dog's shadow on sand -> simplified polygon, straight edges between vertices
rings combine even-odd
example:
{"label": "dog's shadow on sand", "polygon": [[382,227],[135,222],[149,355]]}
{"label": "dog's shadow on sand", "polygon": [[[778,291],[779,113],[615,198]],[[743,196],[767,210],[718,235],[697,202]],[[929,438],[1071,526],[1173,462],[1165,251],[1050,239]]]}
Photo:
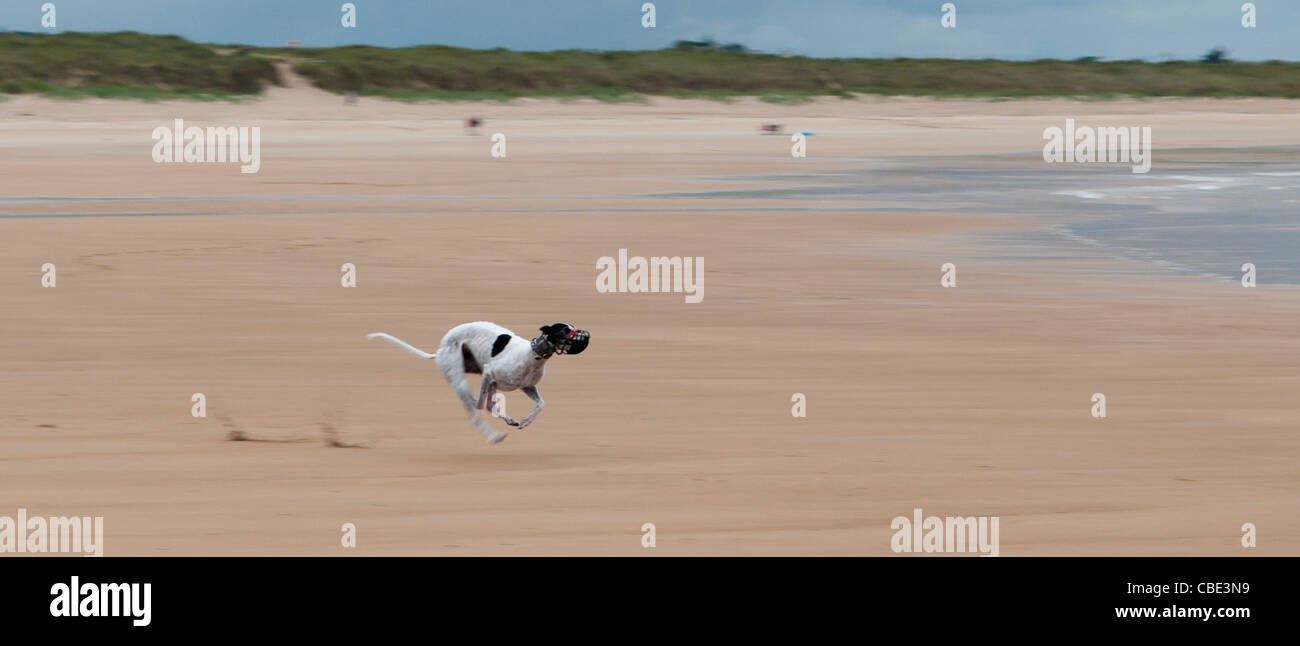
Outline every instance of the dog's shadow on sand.
{"label": "dog's shadow on sand", "polygon": [[[245,429],[241,427],[228,416],[223,416],[218,419],[227,430],[226,438],[228,441],[247,442],[275,443],[279,444],[288,443],[302,443],[312,441],[308,437],[274,438],[254,437]],[[343,439],[341,433],[329,418],[321,420],[318,424],[325,446],[337,448],[358,448],[362,449],[371,447],[371,441],[347,441]]]}

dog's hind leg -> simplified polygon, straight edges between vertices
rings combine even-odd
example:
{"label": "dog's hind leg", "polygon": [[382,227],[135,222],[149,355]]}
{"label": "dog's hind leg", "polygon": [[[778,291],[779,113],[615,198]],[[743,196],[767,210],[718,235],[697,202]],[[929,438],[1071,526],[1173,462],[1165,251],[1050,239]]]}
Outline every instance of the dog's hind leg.
{"label": "dog's hind leg", "polygon": [[444,376],[464,405],[471,410],[476,407],[476,402],[472,396],[463,363],[459,352],[452,348],[440,347],[435,356],[435,361]]}
{"label": "dog's hind leg", "polygon": [[478,432],[490,443],[498,443],[506,437],[506,433],[499,432],[490,428],[477,412],[476,403],[472,395],[465,375],[463,361],[457,352],[454,356],[446,357],[444,352],[440,348],[436,361],[444,376],[454,391],[461,400],[472,423]]}
{"label": "dog's hind leg", "polygon": [[522,430],[525,427],[530,424],[543,409],[545,404],[536,385],[521,388],[522,391],[535,402],[535,406],[518,424],[518,428]]}

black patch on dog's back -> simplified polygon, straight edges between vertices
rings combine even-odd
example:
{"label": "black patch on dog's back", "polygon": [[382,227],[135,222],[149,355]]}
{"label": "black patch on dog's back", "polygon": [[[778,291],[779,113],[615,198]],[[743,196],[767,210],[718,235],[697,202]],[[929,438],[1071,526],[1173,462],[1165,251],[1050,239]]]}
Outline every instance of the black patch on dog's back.
{"label": "black patch on dog's back", "polygon": [[504,349],[512,338],[512,334],[500,334],[496,339],[492,348],[491,357],[494,357]]}

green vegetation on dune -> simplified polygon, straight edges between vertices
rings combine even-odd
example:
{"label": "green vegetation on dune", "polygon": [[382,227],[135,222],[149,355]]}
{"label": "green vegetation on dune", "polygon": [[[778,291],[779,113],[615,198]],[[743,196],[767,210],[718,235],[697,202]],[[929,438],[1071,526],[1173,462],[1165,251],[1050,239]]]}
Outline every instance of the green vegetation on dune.
{"label": "green vegetation on dune", "polygon": [[273,60],[291,62],[294,70],[325,90],[411,101],[432,100],[506,101],[523,96],[561,98],[591,97],[606,101],[636,101],[646,94],[729,100],[739,96],[754,96],[771,103],[798,103],[817,96],[850,97],[859,94],[1005,98],[1059,96],[1101,99],[1123,96],[1300,97],[1300,63],[1280,62],[1254,63],[1231,62],[1222,54],[1196,62],[1099,61],[1095,59],[1020,61],[923,59],[823,59],[750,53],[739,47],[683,46],[659,50],[602,52],[582,51],[521,52],[428,46],[389,49],[366,46],[327,48],[266,48],[196,44],[177,37],[126,32],[106,34],[69,33],[56,35],[0,33],[0,93],[39,92],[56,96],[114,96],[140,98],[223,98],[259,92],[264,85],[278,82]]}
{"label": "green vegetation on dune", "polygon": [[393,49],[355,46],[329,49],[259,50],[267,54],[289,53],[301,59],[293,68],[326,90],[371,93],[379,91],[487,93],[522,95],[568,92],[582,94],[605,92],[674,95],[697,93],[717,97],[744,95],[780,96],[792,101],[802,96],[863,94],[1003,97],[1099,95],[1162,96],[1259,96],[1300,97],[1300,63],[1170,62],[1022,61],[923,59],[814,59],[711,49],[672,49],[624,52],[467,50],[438,45]]}
{"label": "green vegetation on dune", "polygon": [[403,101],[451,101],[506,102],[519,98],[550,98],[562,100],[589,98],[611,103],[632,102],[645,102],[644,96],[634,92],[613,88],[596,88],[581,90],[495,91],[415,90],[368,87],[357,92],[363,96],[374,96]]}
{"label": "green vegetation on dune", "polygon": [[11,93],[37,92],[62,97],[100,96],[122,98],[227,98],[232,95],[259,93],[264,83],[275,83],[278,79],[272,62],[239,49],[222,52],[211,46],[196,44],[174,36],[156,36],[130,32],[100,34],[66,33],[55,35],[12,33],[0,33],[0,92]]}
{"label": "green vegetation on dune", "polygon": [[210,101],[216,100],[235,101],[244,100],[253,95],[245,93],[236,93],[179,86],[171,87],[115,86],[64,86],[32,81],[0,81],[0,99],[7,94],[41,94],[50,98],[69,99],[99,98],[130,99],[152,101],[175,99],[199,100]]}

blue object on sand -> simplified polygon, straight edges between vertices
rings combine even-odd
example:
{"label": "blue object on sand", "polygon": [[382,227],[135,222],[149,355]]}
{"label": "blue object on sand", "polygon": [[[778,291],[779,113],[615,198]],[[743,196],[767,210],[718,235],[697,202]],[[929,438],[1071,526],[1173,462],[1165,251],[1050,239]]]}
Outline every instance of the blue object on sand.
{"label": "blue object on sand", "polygon": [[800,134],[807,136],[811,136],[816,134],[815,132],[809,131],[802,131]]}

